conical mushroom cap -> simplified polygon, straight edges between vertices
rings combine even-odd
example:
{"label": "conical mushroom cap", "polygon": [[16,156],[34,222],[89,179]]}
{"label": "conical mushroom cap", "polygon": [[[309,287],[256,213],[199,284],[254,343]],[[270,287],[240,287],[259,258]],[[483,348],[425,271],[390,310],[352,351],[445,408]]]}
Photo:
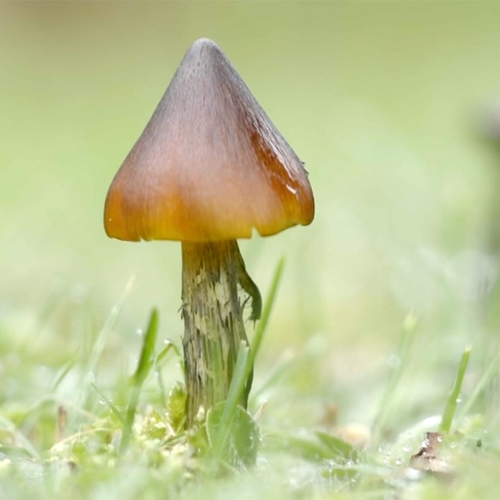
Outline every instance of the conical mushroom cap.
{"label": "conical mushroom cap", "polygon": [[263,236],[271,235],[297,224],[308,225],[314,217],[314,203],[312,191],[302,163],[266,115],[229,61],[216,44],[209,39],[200,39],[190,47],[145,129],[114,178],[106,198],[104,220],[106,233],[111,237],[130,241],[160,239],[199,242],[249,238],[254,228]]}

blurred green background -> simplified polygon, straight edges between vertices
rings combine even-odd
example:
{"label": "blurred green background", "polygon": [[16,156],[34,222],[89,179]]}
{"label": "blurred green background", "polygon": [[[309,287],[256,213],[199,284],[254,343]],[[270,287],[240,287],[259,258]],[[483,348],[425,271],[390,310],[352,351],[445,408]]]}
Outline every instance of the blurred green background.
{"label": "blurred green background", "polygon": [[[296,227],[274,237],[240,242],[248,269],[265,295],[279,256],[286,256],[285,275],[258,365],[255,386],[257,391],[276,366],[284,366],[279,384],[261,392],[255,403],[270,399],[264,420],[315,425],[329,404],[339,405],[341,421],[370,423],[390,369],[401,362],[394,356],[408,312],[416,313],[420,326],[405,373],[412,389],[402,394],[401,421],[410,421],[441,410],[464,344],[475,345],[469,383],[472,387],[495,337],[484,321],[488,293],[496,280],[495,213],[500,157],[483,136],[488,107],[500,91],[500,4],[480,2],[177,2],[153,3],[1,2],[0,11],[0,332],[2,400],[28,403],[43,393],[64,361],[88,351],[100,327],[132,274],[136,279],[111,337],[97,380],[105,390],[107,374],[132,372],[140,344],[136,331],[143,327],[152,306],[160,307],[162,337],[179,342],[183,327],[180,317],[180,245],[174,242],[128,243],[107,239],[102,226],[103,202],[112,177],[142,131],[189,45],[197,38],[210,37],[218,43],[283,135],[306,164],[316,199],[316,219],[310,227]],[[168,383],[181,378],[179,369],[172,363]],[[71,384],[58,388],[61,397],[71,397]]]}

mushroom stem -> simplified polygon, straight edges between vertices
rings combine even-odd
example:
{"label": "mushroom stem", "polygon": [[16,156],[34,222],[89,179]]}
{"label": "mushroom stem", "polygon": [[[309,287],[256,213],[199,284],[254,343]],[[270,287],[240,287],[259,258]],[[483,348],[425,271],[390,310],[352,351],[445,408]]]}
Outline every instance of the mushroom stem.
{"label": "mushroom stem", "polygon": [[[201,407],[206,411],[215,404],[226,399],[231,381],[241,340],[248,344],[242,313],[243,308],[238,295],[238,283],[252,298],[252,310],[251,319],[256,320],[260,315],[261,300],[258,289],[246,272],[236,240],[227,241],[200,243],[192,243],[182,242],[183,271],[182,276],[182,315],[185,325],[183,342],[187,399],[187,428],[191,426]],[[240,405],[246,407],[250,385],[248,384]]]}

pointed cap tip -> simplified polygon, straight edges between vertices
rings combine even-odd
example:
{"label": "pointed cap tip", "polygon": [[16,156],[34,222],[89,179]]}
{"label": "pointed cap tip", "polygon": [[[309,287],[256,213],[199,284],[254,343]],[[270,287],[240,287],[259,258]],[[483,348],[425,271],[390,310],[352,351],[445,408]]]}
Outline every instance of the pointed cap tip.
{"label": "pointed cap tip", "polygon": [[222,51],[218,45],[212,40],[208,38],[200,38],[195,40],[189,48],[186,53],[185,57],[189,57],[190,55],[197,54],[201,55],[205,54],[209,54],[215,52],[222,54]]}
{"label": "pointed cap tip", "polygon": [[206,46],[211,47],[215,47],[219,48],[217,44],[212,40],[208,38],[204,37],[198,39],[193,42],[190,48],[196,47],[197,48],[201,48]]}

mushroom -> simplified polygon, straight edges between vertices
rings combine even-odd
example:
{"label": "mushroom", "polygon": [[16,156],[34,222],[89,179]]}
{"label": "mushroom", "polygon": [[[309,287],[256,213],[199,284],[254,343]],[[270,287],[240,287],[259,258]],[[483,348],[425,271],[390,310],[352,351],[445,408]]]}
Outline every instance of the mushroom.
{"label": "mushroom", "polygon": [[[185,326],[183,341],[187,403],[187,427],[191,426],[200,409],[207,410],[215,404],[226,399],[238,351],[242,341],[248,344],[242,313],[245,302],[241,302],[238,294],[239,286],[251,299],[251,321],[260,318],[261,298],[257,287],[247,273],[236,239],[251,237],[254,229],[262,236],[272,235],[297,224],[308,225],[314,218],[314,199],[307,175],[302,163],[259,105],[228,59],[214,42],[208,39],[198,39],[188,50],[148,124],[112,181],[105,203],[104,226],[109,237],[130,241],[151,240],[176,240],[182,243],[182,315]],[[246,407],[248,388],[241,406]]]}

